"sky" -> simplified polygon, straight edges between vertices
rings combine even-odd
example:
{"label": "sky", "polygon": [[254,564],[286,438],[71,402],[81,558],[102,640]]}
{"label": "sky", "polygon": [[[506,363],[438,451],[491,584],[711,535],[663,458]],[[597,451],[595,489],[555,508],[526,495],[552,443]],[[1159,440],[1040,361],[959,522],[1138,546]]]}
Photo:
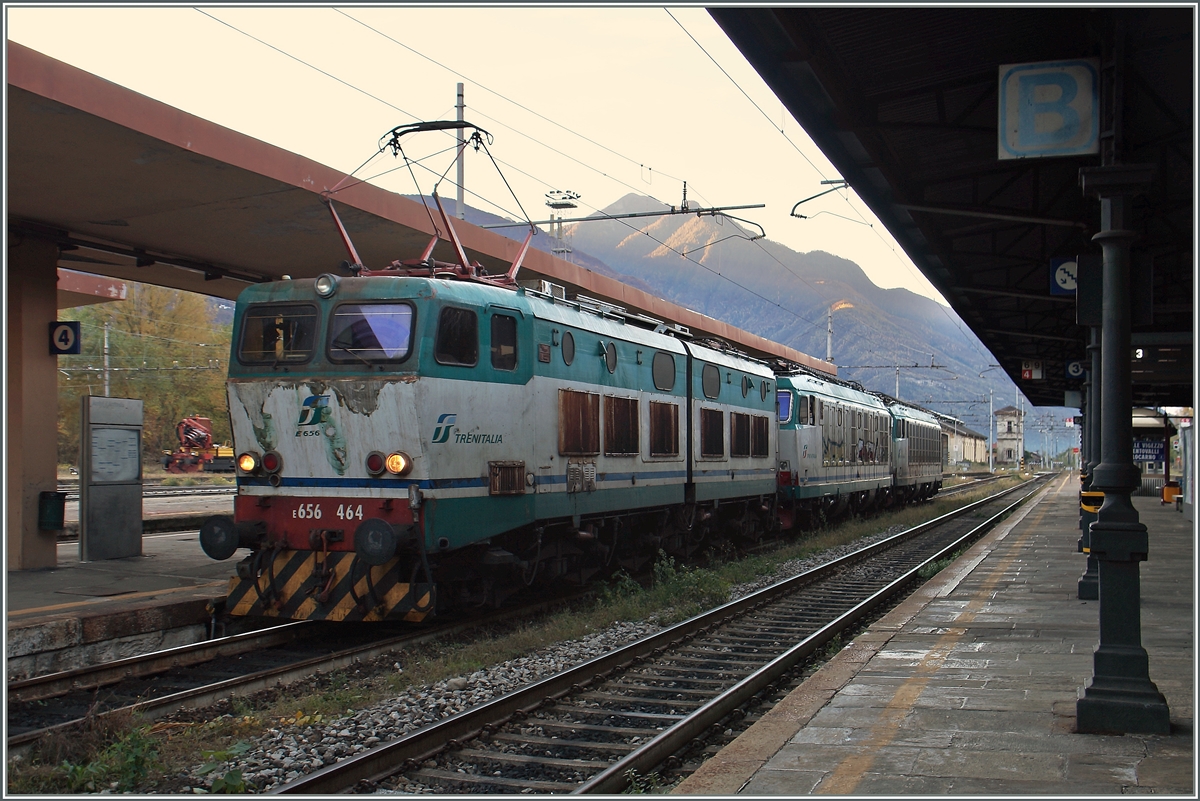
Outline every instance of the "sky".
{"label": "sky", "polygon": [[800,252],[822,250],[856,262],[881,288],[903,287],[946,304],[852,189],[835,191],[801,206],[804,220],[789,216],[795,203],[828,189],[820,182],[840,176],[703,8],[435,7],[8,7],[6,13],[7,38],[170,105],[403,194],[428,193],[442,172],[441,196],[455,197],[452,138],[441,132],[405,137],[406,154],[422,160],[412,177],[389,152],[378,153],[381,137],[399,124],[455,117],[456,83],[464,83],[465,118],[494,136],[488,149],[514,192],[510,192],[485,153],[468,152],[465,165],[466,204],[513,218],[547,219],[546,192],[568,190],[580,194],[576,216],[584,216],[634,191],[679,206],[686,180],[688,202],[706,207],[766,204],[729,213],[761,225],[767,237]]}

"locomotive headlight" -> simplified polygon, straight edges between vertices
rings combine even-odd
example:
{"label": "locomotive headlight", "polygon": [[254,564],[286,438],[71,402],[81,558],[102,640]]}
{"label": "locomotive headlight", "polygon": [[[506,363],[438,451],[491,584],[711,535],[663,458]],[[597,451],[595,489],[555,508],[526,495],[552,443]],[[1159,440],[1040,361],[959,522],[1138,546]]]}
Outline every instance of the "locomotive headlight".
{"label": "locomotive headlight", "polygon": [[402,452],[393,452],[386,457],[385,464],[387,471],[393,474],[401,476],[405,475],[411,470],[412,464],[411,458],[406,454]]}
{"label": "locomotive headlight", "polygon": [[336,292],[337,286],[337,277],[331,274],[325,273],[316,278],[314,284],[314,288],[317,294],[323,298],[329,298]]}
{"label": "locomotive headlight", "polygon": [[269,473],[275,473],[279,472],[282,466],[282,458],[277,452],[271,451],[262,456],[261,465],[264,470]]}
{"label": "locomotive headlight", "polygon": [[253,473],[258,469],[260,462],[258,455],[251,452],[247,452],[238,456],[237,465],[240,470],[245,473]]}

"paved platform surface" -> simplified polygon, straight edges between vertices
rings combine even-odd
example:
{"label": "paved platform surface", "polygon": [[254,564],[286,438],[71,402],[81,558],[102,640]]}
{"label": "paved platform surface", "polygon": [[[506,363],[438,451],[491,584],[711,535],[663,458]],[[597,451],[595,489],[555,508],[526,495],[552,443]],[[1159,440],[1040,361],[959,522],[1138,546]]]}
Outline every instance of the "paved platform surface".
{"label": "paved platform surface", "polygon": [[58,611],[109,604],[125,605],[130,601],[156,602],[160,598],[186,591],[225,585],[236,560],[217,562],[204,555],[199,545],[198,530],[142,536],[142,556],[86,562],[80,562],[78,541],[59,542],[57,566],[51,569],[7,572],[6,591],[8,619],[45,615]]}
{"label": "paved platform surface", "polygon": [[141,556],[80,563],[78,541],[59,541],[56,568],[6,573],[6,675],[11,679],[45,674],[197,641],[208,637],[209,602],[224,598],[236,560],[217,562],[202,554],[196,529],[184,532],[143,535]]}
{"label": "paved platform surface", "polygon": [[1149,655],[1150,678],[1169,702],[1171,735],[1099,735],[1074,733],[1076,699],[1093,675],[1093,651],[1098,640],[1098,602],[1077,599],[1077,583],[1086,561],[1078,551],[1078,475],[1055,478],[1035,503],[1024,508],[868,630],[672,792],[679,794],[781,796],[816,794],[867,795],[1106,795],[1154,793],[1196,797],[1194,762],[1194,523],[1154,498],[1133,498],[1150,538],[1149,560],[1141,564],[1142,643]]}

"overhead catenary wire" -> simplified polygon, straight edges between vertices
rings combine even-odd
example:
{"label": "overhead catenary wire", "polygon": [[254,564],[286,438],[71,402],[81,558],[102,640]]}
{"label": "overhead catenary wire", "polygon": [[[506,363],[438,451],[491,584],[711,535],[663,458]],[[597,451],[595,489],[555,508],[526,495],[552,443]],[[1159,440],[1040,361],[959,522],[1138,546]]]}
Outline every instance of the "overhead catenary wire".
{"label": "overhead catenary wire", "polygon": [[[647,167],[644,163],[619,152],[554,120],[454,69],[385,33],[340,9],[333,10],[402,48],[493,95],[603,150],[641,168]],[[595,168],[536,139],[491,117],[486,117],[541,145],[607,177],[611,177]],[[659,174],[676,181],[684,180],[659,170]],[[629,188],[633,187],[618,181]]]}
{"label": "overhead catenary wire", "polygon": [[[195,10],[231,29],[238,32],[251,39],[325,76],[393,109],[398,111],[415,120],[420,120],[418,116],[402,108],[333,74],[272,44],[243,30],[200,9]],[[696,260],[689,257],[675,248],[669,246],[664,242],[650,235],[646,232],[628,225],[633,230],[647,236],[653,241],[670,251],[678,254],[708,271],[720,277],[752,295],[772,305],[790,315],[814,327],[820,328],[820,324],[813,322],[802,315],[763,295]],[[574,135],[608,151],[631,163],[636,164],[645,170],[645,164],[609,148],[600,143],[580,134],[521,104],[506,97],[502,94],[482,85],[477,82],[473,82],[481,88],[495,95],[500,98],[517,106],[573,134]],[[532,141],[580,164],[615,182],[620,184],[636,192],[642,193],[642,190],[610,175],[585,164],[577,159],[532,137],[527,134],[492,117],[485,115],[481,115],[493,120],[499,124]],[[409,50],[419,56],[426,59],[455,74],[462,76],[462,74],[428,57],[411,47],[400,42],[355,18],[348,14],[338,11],[344,16],[361,25],[392,41],[399,46]],[[551,183],[535,176],[528,172],[520,169],[509,163],[493,157],[495,161],[517,171],[518,172],[546,187],[550,187]],[[504,213],[511,216],[518,216],[509,210],[489,199],[472,191],[471,195],[499,209]],[[799,276],[776,257],[764,249],[769,256],[795,276],[812,288],[812,285]],[[811,164],[811,160],[789,139],[788,140],[807,161]],[[390,173],[395,170],[389,170],[379,175]],[[683,28],[682,24],[675,20],[680,27]],[[734,82],[735,86],[737,85],[730,75],[730,80]],[[661,175],[670,175],[659,171]],[[364,164],[369,163],[371,159],[368,159]],[[758,243],[760,248],[762,248],[762,243]],[[704,49],[697,41],[697,45]],[[705,50],[705,54],[712,58]],[[587,204],[589,208],[596,208]],[[713,59],[714,63],[718,63]],[[716,65],[720,68],[720,64]],[[374,159],[374,155],[370,158]],[[722,67],[722,72],[725,72]]]}
{"label": "overhead catenary wire", "polygon": [[[770,117],[707,50],[668,9],[664,9],[668,15],[759,112],[768,122],[774,130],[778,131],[785,139],[823,179],[827,178],[822,171],[796,144],[781,127],[776,127]],[[843,200],[865,224],[871,227],[874,233],[906,270],[916,278],[928,281],[924,276],[917,273],[909,260],[904,259],[877,229],[867,221],[861,212],[846,196],[839,193]],[[943,313],[947,318],[966,338],[979,355],[985,358],[991,358],[991,354],[984,353],[975,342],[975,338],[962,329],[960,322],[951,317],[946,308],[939,303]]]}

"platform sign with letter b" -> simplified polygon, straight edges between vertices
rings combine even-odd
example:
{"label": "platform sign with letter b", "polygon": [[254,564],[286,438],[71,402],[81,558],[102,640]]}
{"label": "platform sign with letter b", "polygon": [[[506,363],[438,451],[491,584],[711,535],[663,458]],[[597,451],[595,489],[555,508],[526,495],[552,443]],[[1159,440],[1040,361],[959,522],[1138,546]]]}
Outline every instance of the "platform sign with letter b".
{"label": "platform sign with letter b", "polygon": [[80,334],[80,323],[76,321],[58,321],[49,323],[50,339],[50,355],[76,355],[81,353]]}
{"label": "platform sign with letter b", "polygon": [[1099,152],[1099,62],[1095,59],[1070,59],[1048,62],[1000,65],[999,70],[999,139],[998,156],[999,160],[1095,154]]}

